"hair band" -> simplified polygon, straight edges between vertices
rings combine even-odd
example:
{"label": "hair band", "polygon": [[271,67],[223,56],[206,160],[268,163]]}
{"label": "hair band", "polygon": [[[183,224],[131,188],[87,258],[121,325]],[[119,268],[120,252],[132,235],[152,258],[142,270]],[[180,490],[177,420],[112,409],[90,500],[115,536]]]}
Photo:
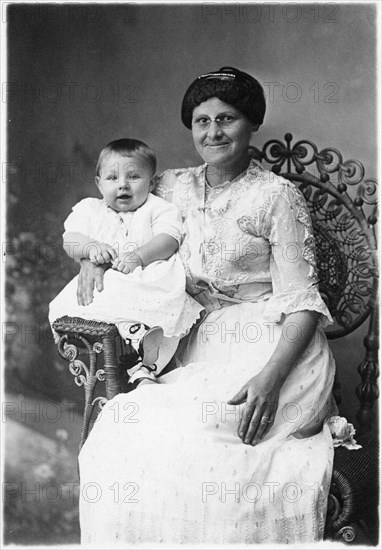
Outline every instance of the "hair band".
{"label": "hair band", "polygon": [[236,75],[231,73],[208,73],[206,74],[201,75],[196,79],[212,79],[227,80],[231,78],[236,78]]}

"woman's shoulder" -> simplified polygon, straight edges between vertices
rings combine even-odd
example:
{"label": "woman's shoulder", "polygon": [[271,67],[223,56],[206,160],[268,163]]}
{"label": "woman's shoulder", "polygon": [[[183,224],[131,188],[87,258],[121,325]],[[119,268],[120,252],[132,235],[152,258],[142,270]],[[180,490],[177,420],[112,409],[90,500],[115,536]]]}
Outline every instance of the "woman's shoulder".
{"label": "woman's shoulder", "polygon": [[269,170],[264,167],[256,160],[252,159],[247,171],[245,178],[251,180],[256,180],[259,184],[263,186],[267,189],[279,190],[286,186],[295,185],[287,179]]}
{"label": "woman's shoulder", "polygon": [[198,179],[203,171],[203,165],[194,167],[168,169],[161,173],[157,178],[157,182],[155,192],[154,194],[167,200],[171,197],[176,186],[180,185],[189,184]]}
{"label": "woman's shoulder", "polygon": [[197,166],[188,167],[180,168],[173,168],[164,170],[160,175],[159,178],[174,177],[178,177],[182,176],[186,174],[195,175],[199,175],[203,169],[204,165],[199,165]]}
{"label": "woman's shoulder", "polygon": [[252,161],[246,176],[249,182],[253,182],[256,180],[258,186],[250,186],[254,194],[258,193],[259,189],[263,194],[264,198],[267,198],[281,196],[299,195],[301,194],[297,186],[292,182],[284,177],[264,168],[258,161]]}
{"label": "woman's shoulder", "polygon": [[300,205],[306,206],[305,199],[302,193],[296,184],[289,180],[279,175],[271,173],[274,177],[269,187],[269,193],[273,200],[274,199],[284,200],[292,206],[293,205],[302,206]]}

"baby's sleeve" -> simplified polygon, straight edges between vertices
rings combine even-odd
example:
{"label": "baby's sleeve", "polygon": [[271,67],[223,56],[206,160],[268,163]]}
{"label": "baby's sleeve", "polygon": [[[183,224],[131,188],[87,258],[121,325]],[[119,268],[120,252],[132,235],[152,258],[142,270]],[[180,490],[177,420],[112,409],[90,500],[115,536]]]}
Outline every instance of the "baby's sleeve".
{"label": "baby's sleeve", "polygon": [[170,235],[180,243],[182,238],[182,226],[180,214],[178,208],[173,204],[156,196],[156,203],[152,218],[152,231],[154,236],[163,233]]}
{"label": "baby's sleeve", "polygon": [[290,182],[279,185],[277,190],[271,194],[268,223],[268,237],[271,247],[270,270],[272,279],[273,295],[268,302],[265,314],[266,321],[276,322],[280,321],[282,315],[303,310],[312,310],[321,314],[321,320],[320,324],[324,327],[333,322],[329,311],[318,290],[318,279],[317,275],[314,238],[309,211],[303,196],[299,190]]}
{"label": "baby's sleeve", "polygon": [[81,233],[85,235],[90,236],[92,231],[91,224],[93,218],[94,220],[94,209],[97,199],[87,198],[82,200],[73,207],[71,212],[65,221],[64,224],[65,233]]}

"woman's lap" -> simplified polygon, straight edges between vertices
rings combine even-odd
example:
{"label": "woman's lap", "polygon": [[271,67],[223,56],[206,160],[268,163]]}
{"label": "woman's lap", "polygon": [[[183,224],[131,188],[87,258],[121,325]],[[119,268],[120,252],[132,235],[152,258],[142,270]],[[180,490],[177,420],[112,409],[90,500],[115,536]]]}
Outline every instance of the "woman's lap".
{"label": "woman's lap", "polygon": [[[330,355],[319,332],[283,387],[276,421],[265,440],[256,447],[245,446],[237,436],[237,427],[243,408],[230,406],[226,403],[250,377],[261,369],[274,347],[280,327],[275,327],[273,336],[266,324],[261,337],[249,332],[249,323],[261,325],[261,306],[256,317],[241,307],[233,306],[210,315],[192,339],[191,345],[183,356],[188,365],[165,376],[162,384],[144,386],[130,394],[121,394],[107,404],[80,454],[82,487],[98,483],[102,496],[97,503],[91,503],[85,494],[81,499],[81,522],[84,543],[97,543],[108,539],[109,543],[126,542],[161,542],[217,543],[262,542],[268,535],[273,542],[313,540],[322,536],[327,487],[321,495],[321,500],[313,492],[330,481],[332,453],[331,441],[326,428],[316,436],[304,439],[294,439],[293,433],[309,422],[330,394],[333,365]],[[121,502],[134,488],[139,502]],[[117,486],[120,502],[115,502]]]}

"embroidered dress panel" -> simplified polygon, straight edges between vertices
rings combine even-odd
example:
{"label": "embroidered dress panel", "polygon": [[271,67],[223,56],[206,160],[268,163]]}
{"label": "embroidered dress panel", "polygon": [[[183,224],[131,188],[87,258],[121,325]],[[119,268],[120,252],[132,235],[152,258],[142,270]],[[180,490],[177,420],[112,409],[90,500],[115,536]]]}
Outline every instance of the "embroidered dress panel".
{"label": "embroidered dress panel", "polygon": [[279,321],[282,314],[305,309],[318,311],[321,315],[320,323],[324,326],[333,322],[331,316],[318,291],[314,241],[309,212],[304,199],[299,190],[289,181],[263,169],[256,161],[252,160],[248,170],[233,181],[210,189],[205,197],[205,165],[190,169],[164,172],[158,184],[156,193],[177,205],[182,215],[184,238],[180,252],[187,274],[187,291],[203,304],[205,292],[218,293],[240,301],[269,299],[265,316],[268,321]]}

